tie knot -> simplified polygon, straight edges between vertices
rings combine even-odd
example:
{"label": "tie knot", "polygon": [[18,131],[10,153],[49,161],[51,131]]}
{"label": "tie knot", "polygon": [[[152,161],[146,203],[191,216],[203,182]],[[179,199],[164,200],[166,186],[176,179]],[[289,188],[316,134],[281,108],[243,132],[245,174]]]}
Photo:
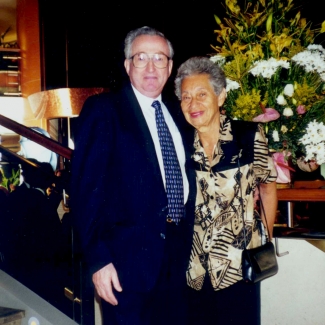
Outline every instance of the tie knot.
{"label": "tie knot", "polygon": [[160,102],[157,100],[153,102],[151,106],[155,108],[156,110],[160,108],[161,108]]}

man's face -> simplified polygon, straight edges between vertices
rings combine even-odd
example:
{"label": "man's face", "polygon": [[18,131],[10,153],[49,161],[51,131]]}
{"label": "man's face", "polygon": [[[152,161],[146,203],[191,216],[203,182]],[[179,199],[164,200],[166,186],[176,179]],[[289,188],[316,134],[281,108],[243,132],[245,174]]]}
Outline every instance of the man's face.
{"label": "man's face", "polygon": [[[130,78],[132,85],[142,94],[153,99],[160,95],[167,80],[171,73],[173,62],[169,60],[167,67],[162,69],[155,67],[151,59],[145,68],[135,68],[131,60],[126,59],[124,63],[125,68]],[[158,53],[162,53],[169,57],[170,54],[167,42],[163,38],[159,36],[141,35],[133,41],[131,55],[132,56],[141,52],[146,53],[150,55]]]}

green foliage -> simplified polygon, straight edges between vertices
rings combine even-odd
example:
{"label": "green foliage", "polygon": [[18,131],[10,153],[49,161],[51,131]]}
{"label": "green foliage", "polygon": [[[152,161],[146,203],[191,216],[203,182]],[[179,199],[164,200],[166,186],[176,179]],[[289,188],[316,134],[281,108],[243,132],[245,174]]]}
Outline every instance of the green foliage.
{"label": "green foliage", "polygon": [[8,178],[7,179],[2,171],[3,177],[1,185],[8,189],[10,192],[10,185],[13,184],[14,186],[18,186],[20,181],[20,170],[15,170],[13,167],[11,171],[11,176]]}

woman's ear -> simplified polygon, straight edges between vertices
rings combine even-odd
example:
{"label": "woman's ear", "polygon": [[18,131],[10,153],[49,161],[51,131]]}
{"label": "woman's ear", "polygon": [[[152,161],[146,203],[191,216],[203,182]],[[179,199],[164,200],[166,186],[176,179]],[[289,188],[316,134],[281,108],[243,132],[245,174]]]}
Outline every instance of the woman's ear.
{"label": "woman's ear", "polygon": [[227,96],[226,90],[224,87],[221,92],[218,96],[218,106],[221,107],[224,103]]}

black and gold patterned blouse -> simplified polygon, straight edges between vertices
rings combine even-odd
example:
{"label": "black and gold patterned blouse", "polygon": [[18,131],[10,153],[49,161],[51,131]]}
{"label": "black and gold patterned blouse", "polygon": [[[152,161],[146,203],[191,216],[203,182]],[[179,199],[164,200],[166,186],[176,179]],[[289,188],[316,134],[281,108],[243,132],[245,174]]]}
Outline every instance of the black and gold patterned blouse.
{"label": "black and gold patterned blouse", "polygon": [[[265,232],[259,217],[254,208],[254,192],[257,182],[268,183],[275,181],[277,176],[273,161],[268,152],[267,140],[260,125],[256,123],[244,122],[238,128],[239,121],[233,121],[221,114],[220,119],[220,136],[214,151],[213,159],[211,165],[202,147],[197,132],[195,136],[194,145],[195,152],[192,157],[192,164],[196,170],[197,180],[197,192],[193,243],[189,266],[187,272],[187,281],[189,286],[197,290],[201,290],[206,272],[208,272],[214,289],[219,290],[227,287],[242,279],[241,270],[241,257],[244,246],[242,211],[243,206],[248,249],[260,245]],[[243,205],[239,200],[243,196]]]}

